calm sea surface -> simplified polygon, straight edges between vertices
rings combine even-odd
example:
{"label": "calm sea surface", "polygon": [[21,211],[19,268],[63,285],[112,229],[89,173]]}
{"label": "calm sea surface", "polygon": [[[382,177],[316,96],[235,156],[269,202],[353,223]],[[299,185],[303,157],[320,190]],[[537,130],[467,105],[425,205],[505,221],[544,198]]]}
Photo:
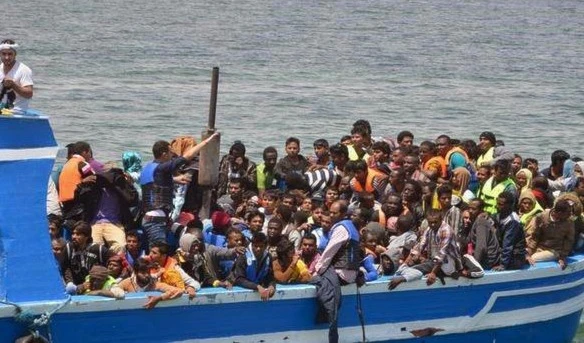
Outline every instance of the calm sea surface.
{"label": "calm sea surface", "polygon": [[244,1],[132,1],[55,0],[11,2],[1,33],[21,43],[18,58],[33,69],[35,80],[34,106],[49,115],[60,145],[81,139],[90,142],[99,161],[118,160],[123,150],[138,150],[149,160],[152,142],[185,134],[199,136],[207,121],[212,66],[221,67],[217,125],[222,133],[223,151],[236,139],[242,139],[253,159],[258,160],[265,145],[276,145],[282,153],[283,141],[290,135],[298,136],[305,144],[304,153],[309,153],[312,140],[323,137],[336,142],[358,118],[368,119],[374,127],[374,136],[395,136],[401,129],[413,130],[417,142],[445,133],[454,137],[477,139],[480,131],[491,130],[518,154],[539,159],[542,165],[548,165],[550,153],[557,147],[584,158],[584,1],[533,0],[529,1]]}

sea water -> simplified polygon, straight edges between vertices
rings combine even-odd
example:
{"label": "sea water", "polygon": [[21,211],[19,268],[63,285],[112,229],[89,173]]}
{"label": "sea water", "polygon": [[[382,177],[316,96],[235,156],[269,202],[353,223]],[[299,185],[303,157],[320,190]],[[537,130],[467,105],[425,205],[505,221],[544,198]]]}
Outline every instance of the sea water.
{"label": "sea water", "polygon": [[490,129],[514,152],[539,159],[542,166],[548,165],[552,150],[561,149],[584,158],[584,2],[571,0],[492,1],[408,0],[382,1],[223,1],[161,0],[157,1],[57,0],[10,2],[2,21],[2,37],[15,39],[21,46],[17,58],[33,68],[35,84],[32,106],[49,115],[60,146],[82,139],[90,143],[99,161],[119,160],[123,150],[139,150],[146,160],[151,158],[150,149],[156,139],[169,140],[179,135],[199,135],[207,124],[211,71],[214,66],[221,67],[216,125],[222,133],[222,152],[236,139],[243,140],[252,159],[259,162],[263,148],[274,144],[282,155],[285,138],[293,135],[302,139],[303,153],[309,154],[313,139],[325,138],[334,143],[348,132],[355,119],[369,119],[375,136],[394,136],[406,128],[415,134],[415,143],[446,133],[453,137],[478,139],[480,132]]}

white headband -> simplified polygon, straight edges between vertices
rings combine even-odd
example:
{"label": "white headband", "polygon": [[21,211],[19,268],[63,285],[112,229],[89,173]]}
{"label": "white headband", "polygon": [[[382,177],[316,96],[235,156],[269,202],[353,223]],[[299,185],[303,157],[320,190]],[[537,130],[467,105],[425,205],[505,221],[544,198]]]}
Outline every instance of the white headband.
{"label": "white headband", "polygon": [[15,51],[17,50],[15,49],[19,47],[19,45],[18,44],[14,44],[2,43],[4,44],[0,44],[0,50],[11,49]]}

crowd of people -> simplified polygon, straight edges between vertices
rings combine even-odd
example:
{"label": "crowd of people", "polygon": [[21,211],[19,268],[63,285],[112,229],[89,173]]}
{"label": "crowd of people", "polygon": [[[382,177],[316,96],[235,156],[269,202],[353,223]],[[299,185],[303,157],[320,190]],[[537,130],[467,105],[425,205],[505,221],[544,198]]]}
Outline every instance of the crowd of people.
{"label": "crowd of people", "polygon": [[458,277],[481,278],[488,271],[522,269],[541,261],[555,261],[564,269],[569,255],[584,248],[583,206],[584,198],[584,161],[558,149],[551,154],[551,166],[540,171],[538,160],[514,154],[490,132],[481,133],[477,142],[440,135],[433,141],[415,142],[413,133],[402,130],[395,139],[372,139],[369,121],[357,120],[348,135],[331,145],[324,138],[313,141],[314,153],[307,157],[300,154],[300,141],[292,136],[285,141],[285,157],[278,158],[278,148],[266,147],[260,165],[248,159],[244,143],[236,141],[221,159],[210,218],[199,218],[202,190],[198,183],[198,152],[216,137],[217,133],[198,143],[191,137],[178,137],[171,141],[155,141],[152,150],[154,160],[143,165],[138,152],[124,152],[121,162],[98,163],[88,142],[68,144],[68,160],[50,181],[47,209],[53,248],[69,294],[91,294],[121,298],[127,292],[158,290],[162,295],[150,298],[145,306],[151,308],[159,301],[187,295],[192,298],[201,287],[241,287],[257,291],[262,300],[268,300],[276,291],[277,284],[314,283],[325,318],[331,325],[331,341],[335,341],[336,315],[341,295],[341,285],[366,282],[389,275],[389,289],[426,277],[426,284]]}

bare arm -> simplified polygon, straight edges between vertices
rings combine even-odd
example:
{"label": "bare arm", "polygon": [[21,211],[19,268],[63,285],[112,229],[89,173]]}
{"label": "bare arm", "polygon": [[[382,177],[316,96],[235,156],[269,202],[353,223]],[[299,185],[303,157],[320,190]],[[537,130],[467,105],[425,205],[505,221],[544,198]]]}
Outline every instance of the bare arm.
{"label": "bare arm", "polygon": [[219,132],[216,132],[198,144],[193,147],[189,148],[188,150],[183,153],[183,157],[187,160],[191,160],[199,153],[201,149],[209,143],[214,138],[219,136]]}

